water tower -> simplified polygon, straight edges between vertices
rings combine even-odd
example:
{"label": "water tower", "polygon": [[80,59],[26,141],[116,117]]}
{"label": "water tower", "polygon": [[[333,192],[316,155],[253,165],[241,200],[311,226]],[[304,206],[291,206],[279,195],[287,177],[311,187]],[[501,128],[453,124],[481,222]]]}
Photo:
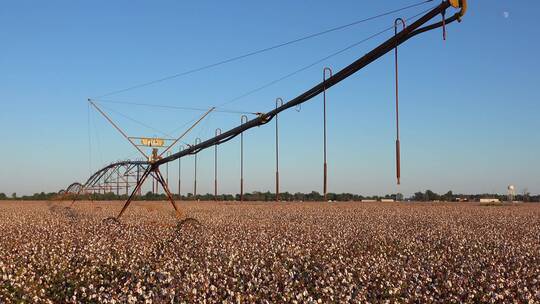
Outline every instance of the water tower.
{"label": "water tower", "polygon": [[508,185],[507,190],[507,195],[508,201],[512,202],[514,200],[516,193],[515,186],[513,185]]}

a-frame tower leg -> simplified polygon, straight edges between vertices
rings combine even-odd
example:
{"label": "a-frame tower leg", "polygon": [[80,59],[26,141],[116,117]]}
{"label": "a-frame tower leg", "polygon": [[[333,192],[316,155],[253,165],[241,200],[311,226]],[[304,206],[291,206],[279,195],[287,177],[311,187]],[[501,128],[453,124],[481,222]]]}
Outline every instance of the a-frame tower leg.
{"label": "a-frame tower leg", "polygon": [[132,201],[134,197],[138,192],[142,186],[147,177],[149,176],[153,169],[151,165],[144,171],[144,172],[140,179],[138,180],[135,188],[134,188],[119,214],[118,213],[117,219],[119,219],[125,211]]}
{"label": "a-frame tower leg", "polygon": [[117,217],[118,220],[120,218],[131,203],[136,194],[139,192],[143,184],[148,177],[148,176],[152,175],[163,188],[167,196],[175,211],[177,217],[180,217],[182,214],[176,204],[168,186],[160,171],[158,167],[153,167],[155,166],[150,165],[144,172],[141,177],[137,182],[136,186],[131,193],[131,194]]}
{"label": "a-frame tower leg", "polygon": [[176,204],[166,181],[163,177],[159,169],[159,168],[156,167],[155,171],[154,169],[156,179],[162,186],[168,197],[168,198],[176,212],[176,216],[179,217],[181,216],[181,213]]}

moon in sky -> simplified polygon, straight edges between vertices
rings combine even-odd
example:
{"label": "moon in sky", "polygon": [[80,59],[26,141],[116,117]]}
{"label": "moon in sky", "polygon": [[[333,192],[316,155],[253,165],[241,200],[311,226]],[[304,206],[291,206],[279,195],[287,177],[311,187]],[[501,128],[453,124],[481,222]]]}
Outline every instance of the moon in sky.
{"label": "moon in sky", "polygon": [[510,14],[508,11],[504,11],[503,14],[504,18],[507,18],[505,19],[509,18]]}

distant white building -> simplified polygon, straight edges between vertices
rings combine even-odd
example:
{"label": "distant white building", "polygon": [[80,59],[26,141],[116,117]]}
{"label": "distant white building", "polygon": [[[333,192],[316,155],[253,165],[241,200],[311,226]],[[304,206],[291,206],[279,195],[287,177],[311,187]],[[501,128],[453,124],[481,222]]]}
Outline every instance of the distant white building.
{"label": "distant white building", "polygon": [[361,202],[377,202],[377,200],[371,199],[362,199]]}
{"label": "distant white building", "polygon": [[482,203],[496,203],[500,202],[500,200],[496,198],[481,198],[480,201]]}
{"label": "distant white building", "polygon": [[381,199],[381,202],[394,202],[394,199]]}

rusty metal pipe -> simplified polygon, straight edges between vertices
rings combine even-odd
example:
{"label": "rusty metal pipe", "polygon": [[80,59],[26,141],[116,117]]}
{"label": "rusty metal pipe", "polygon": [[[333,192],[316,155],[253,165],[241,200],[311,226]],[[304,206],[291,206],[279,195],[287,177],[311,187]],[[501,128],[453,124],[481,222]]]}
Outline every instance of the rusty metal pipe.
{"label": "rusty metal pipe", "polygon": [[324,157],[323,164],[323,191],[324,201],[327,201],[327,129],[326,108],[326,73],[328,70],[330,78],[332,75],[332,69],[326,66],[323,70],[323,153]]}
{"label": "rusty metal pipe", "polygon": [[[179,158],[178,161],[178,194],[180,200],[181,198],[181,158]],[[179,152],[181,152],[185,146],[181,145],[179,147]]]}
{"label": "rusty metal pipe", "polygon": [[[397,184],[400,185],[400,178],[401,174],[400,167],[400,149],[399,116],[399,98],[398,63],[398,46],[397,41],[394,49],[395,65],[395,97],[396,119],[396,170]],[[406,27],[405,21],[401,18],[397,18],[394,22],[394,32],[395,32],[394,36],[398,36],[397,35],[398,22],[402,24],[402,29],[403,31]]]}
{"label": "rusty metal pipe", "polygon": [[116,184],[116,195],[119,196],[120,186],[120,170],[121,169],[117,168],[116,173],[117,173]]}
{"label": "rusty metal pipe", "polygon": [[[194,200],[197,200],[197,157],[198,153],[195,153],[194,158]],[[196,145],[201,142],[200,138],[196,138],[195,141],[195,145]]]}
{"label": "rusty metal pipe", "polygon": [[125,181],[125,185],[126,197],[129,193],[129,175],[130,177],[129,173],[129,169],[130,168],[126,167],[125,177],[126,177]]}
{"label": "rusty metal pipe", "polygon": [[[244,196],[244,177],[243,173],[244,165],[244,151],[243,132],[241,132],[240,137],[240,188],[240,201],[243,202]],[[247,122],[249,118],[245,115],[241,115],[241,125]]]}
{"label": "rusty metal pipe", "polygon": [[[279,198],[280,194],[279,189],[279,152],[278,123],[278,114],[276,114],[275,117],[275,138],[276,158],[276,182],[275,187],[276,185],[276,202],[279,202]],[[276,110],[279,106],[283,106],[283,99],[281,98],[276,98],[275,103]]]}
{"label": "rusty metal pipe", "polygon": [[[214,173],[215,177],[214,184],[214,198],[217,203],[218,187],[218,146],[220,145],[215,145],[214,162]],[[218,136],[220,133],[221,135],[221,129],[219,128],[218,127],[215,131],[215,136]]]}
{"label": "rusty metal pipe", "polygon": [[[166,179],[165,179],[168,186],[169,182],[169,163],[167,163],[166,166]],[[170,156],[171,154],[170,150],[168,153],[167,151],[167,156]]]}

